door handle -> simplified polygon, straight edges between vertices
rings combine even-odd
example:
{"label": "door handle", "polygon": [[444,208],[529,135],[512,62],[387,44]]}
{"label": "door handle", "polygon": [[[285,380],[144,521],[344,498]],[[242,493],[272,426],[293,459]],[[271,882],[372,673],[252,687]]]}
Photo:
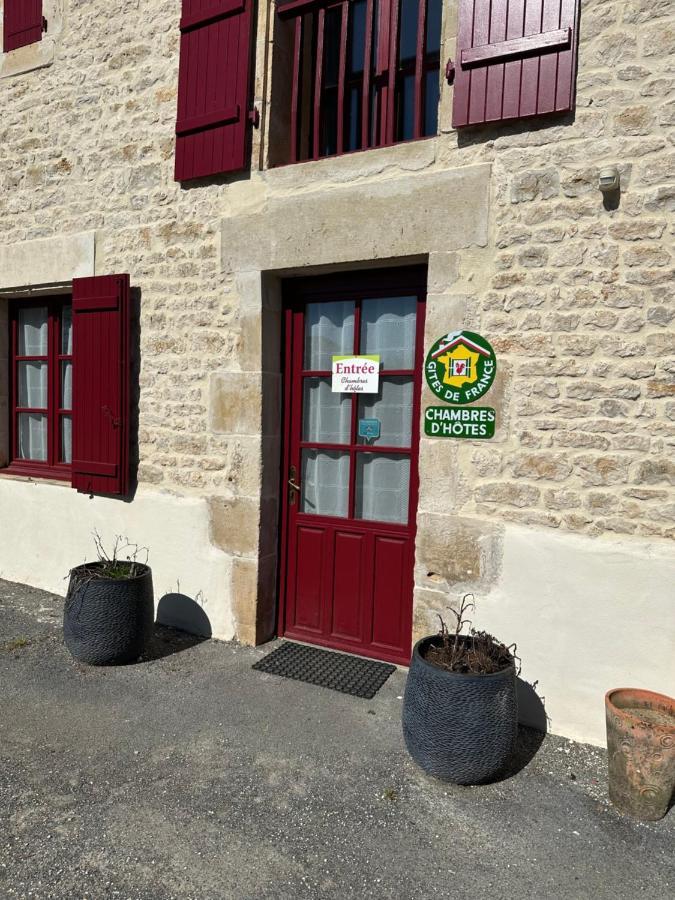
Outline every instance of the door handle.
{"label": "door handle", "polygon": [[299,496],[301,488],[300,487],[296,480],[297,476],[297,469],[295,465],[290,465],[288,483],[290,488],[289,497],[289,503],[292,507],[296,502],[296,496]]}

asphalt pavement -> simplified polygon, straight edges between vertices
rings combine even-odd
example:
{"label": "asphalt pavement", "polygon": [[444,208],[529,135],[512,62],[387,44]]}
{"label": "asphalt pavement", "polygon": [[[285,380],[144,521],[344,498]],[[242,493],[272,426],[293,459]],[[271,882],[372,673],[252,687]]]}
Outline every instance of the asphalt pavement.
{"label": "asphalt pavement", "polygon": [[41,900],[271,900],[275,898],[365,898],[491,900],[637,900],[675,897],[675,809],[660,823],[642,824],[620,816],[607,801],[604,751],[523,729],[509,777],[487,786],[458,788],[424,776],[407,755],[401,738],[400,713],[406,672],[398,670],[371,701],[253,671],[251,667],[271,646],[253,649],[211,640],[199,642],[180,632],[158,627],[147,660],[124,667],[92,668],[74,663],[61,642],[62,599],[25,586],[0,581],[0,898]]}

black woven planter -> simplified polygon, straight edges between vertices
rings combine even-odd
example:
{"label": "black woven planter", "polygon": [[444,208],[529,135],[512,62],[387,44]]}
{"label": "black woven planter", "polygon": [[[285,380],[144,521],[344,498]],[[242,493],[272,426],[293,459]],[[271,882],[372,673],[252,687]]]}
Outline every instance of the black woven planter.
{"label": "black woven planter", "polygon": [[516,670],[514,665],[494,674],[482,675],[452,673],[429,664],[421,655],[428,646],[439,643],[441,638],[436,636],[423,639],[415,645],[405,691],[402,716],[404,737],[407,749],[424,771],[443,780],[461,784],[477,784],[491,779],[503,769],[513,751],[517,732]]}
{"label": "black woven planter", "polygon": [[75,659],[93,665],[121,664],[136,661],[147,647],[154,626],[154,601],[151,569],[145,565],[135,564],[140,574],[132,578],[91,578],[86,572],[98,567],[98,562],[72,568],[64,612],[64,637],[67,648]]}

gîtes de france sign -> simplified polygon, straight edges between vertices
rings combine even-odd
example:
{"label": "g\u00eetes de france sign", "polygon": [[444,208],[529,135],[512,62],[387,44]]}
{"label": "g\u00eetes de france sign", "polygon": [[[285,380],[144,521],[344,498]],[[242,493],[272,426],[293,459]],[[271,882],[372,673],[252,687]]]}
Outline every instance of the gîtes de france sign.
{"label": "g\u00eetes de france sign", "polygon": [[379,387],[380,355],[343,356],[334,355],[332,359],[332,393],[378,393]]}
{"label": "g\u00eetes de france sign", "polygon": [[492,347],[481,335],[468,331],[457,331],[448,333],[435,342],[429,351],[425,364],[425,376],[430,390],[441,400],[447,403],[459,405],[473,403],[485,394],[493,383],[496,372],[496,358]]}
{"label": "g\u00eetes de france sign", "polygon": [[424,420],[424,430],[426,435],[432,437],[449,437],[471,439],[489,439],[494,436],[496,415],[493,408],[484,407],[456,408],[436,406],[432,406],[425,409]]}

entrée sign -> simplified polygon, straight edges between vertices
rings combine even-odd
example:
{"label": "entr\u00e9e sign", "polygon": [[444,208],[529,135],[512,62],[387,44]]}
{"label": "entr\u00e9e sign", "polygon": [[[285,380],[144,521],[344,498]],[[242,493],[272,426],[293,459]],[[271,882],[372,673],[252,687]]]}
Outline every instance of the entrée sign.
{"label": "entr\u00e9e sign", "polygon": [[380,355],[363,355],[361,356],[332,356],[332,393],[378,393],[379,387]]}

